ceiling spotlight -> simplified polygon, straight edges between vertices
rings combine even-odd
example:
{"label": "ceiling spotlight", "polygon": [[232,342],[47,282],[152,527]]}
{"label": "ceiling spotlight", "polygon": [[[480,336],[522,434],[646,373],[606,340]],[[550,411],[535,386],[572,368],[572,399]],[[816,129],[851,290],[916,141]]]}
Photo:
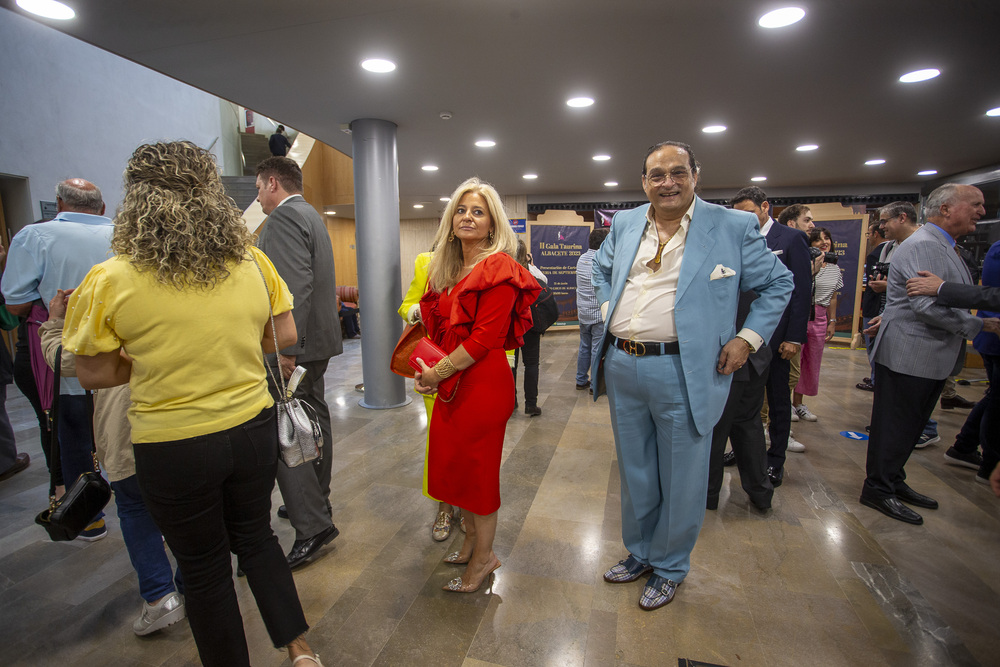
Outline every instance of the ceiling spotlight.
{"label": "ceiling spotlight", "polygon": [[608,181],[604,183],[604,186],[609,187],[616,187],[619,185],[617,181]]}
{"label": "ceiling spotlight", "polygon": [[385,59],[367,59],[362,62],[361,65],[365,70],[376,73],[386,73],[394,71],[397,65],[393,62]]}
{"label": "ceiling spotlight", "polygon": [[1000,107],[996,107],[987,111],[986,114],[987,116],[994,117],[1000,116]]}
{"label": "ceiling spotlight", "polygon": [[443,202],[448,202],[450,201],[450,197],[440,197],[439,200]]}
{"label": "ceiling spotlight", "polygon": [[801,20],[805,16],[805,11],[798,7],[786,7],[771,11],[761,16],[758,20],[758,25],[763,28],[773,29],[791,25]]}
{"label": "ceiling spotlight", "polygon": [[522,178],[528,180],[533,180],[538,178],[538,175],[533,173],[525,173]]}
{"label": "ceiling spotlight", "polygon": [[414,204],[413,207],[415,209],[420,209],[424,208],[424,205],[422,204]]}
{"label": "ceiling spotlight", "polygon": [[796,148],[796,151],[805,152],[817,150],[819,146],[815,144],[808,144],[804,145],[801,145]]}
{"label": "ceiling spotlight", "polygon": [[440,168],[437,167],[439,166],[427,164],[429,165],[424,165],[420,168],[425,171],[431,172],[436,171]]}
{"label": "ceiling spotlight", "polygon": [[592,106],[594,103],[594,99],[589,97],[574,97],[567,100],[566,104],[571,107],[578,108],[582,108]]}
{"label": "ceiling spotlight", "polygon": [[763,182],[767,180],[767,176],[756,176],[749,179],[753,182]]}
{"label": "ceiling spotlight", "polygon": [[486,148],[493,147],[497,144],[494,140],[482,139],[484,140],[479,140],[475,142],[476,147]]}
{"label": "ceiling spotlight", "polygon": [[331,216],[335,216],[337,212],[333,211],[326,211],[325,214]]}
{"label": "ceiling spotlight", "polygon": [[595,155],[591,158],[595,161],[607,161],[611,159],[611,155],[599,154]]}
{"label": "ceiling spotlight", "polygon": [[927,170],[923,170],[917,173],[918,176],[928,176],[935,175],[939,172],[938,171],[934,169],[931,169]]}
{"label": "ceiling spotlight", "polygon": [[702,128],[702,133],[720,133],[726,131],[727,127],[724,125],[710,125]]}
{"label": "ceiling spotlight", "polygon": [[922,82],[939,76],[940,70],[933,68],[928,68],[907,73],[899,77],[900,82],[905,83]]}
{"label": "ceiling spotlight", "polygon": [[872,166],[885,164],[886,160],[884,159],[869,159],[864,164],[868,166]]}
{"label": "ceiling spotlight", "polygon": [[68,6],[55,0],[17,0],[17,5],[26,11],[45,18],[60,20],[68,20],[75,17],[75,11]]}

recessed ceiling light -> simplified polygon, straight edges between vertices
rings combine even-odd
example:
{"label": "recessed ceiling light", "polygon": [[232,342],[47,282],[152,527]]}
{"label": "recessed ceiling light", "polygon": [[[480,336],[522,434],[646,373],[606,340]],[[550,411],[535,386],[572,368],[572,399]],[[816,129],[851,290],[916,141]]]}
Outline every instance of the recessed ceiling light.
{"label": "recessed ceiling light", "polygon": [[574,97],[567,100],[566,104],[571,107],[578,108],[582,108],[592,106],[594,103],[594,99],[589,97]]}
{"label": "recessed ceiling light", "polygon": [[601,154],[597,154],[599,155],[595,155],[591,158],[595,161],[607,161],[611,159],[611,155]]}
{"label": "recessed ceiling light", "polygon": [[795,23],[801,20],[805,16],[805,11],[798,7],[786,7],[771,11],[761,16],[758,20],[758,26],[765,28],[778,28],[787,26]]}
{"label": "recessed ceiling light", "polygon": [[68,20],[75,17],[75,11],[68,6],[55,0],[17,0],[17,5],[26,11],[45,18],[60,20]]}
{"label": "recessed ceiling light", "polygon": [[604,186],[609,187],[615,187],[619,185],[617,181],[608,181],[604,183]]}
{"label": "recessed ceiling light", "polygon": [[529,180],[533,180],[538,178],[538,175],[533,173],[527,173],[523,175],[523,179]]}
{"label": "recessed ceiling light", "polygon": [[939,172],[938,171],[934,169],[929,169],[931,170],[923,170],[917,173],[918,176],[926,176],[935,175]]}
{"label": "recessed ceiling light", "polygon": [[485,139],[481,140],[475,141],[475,146],[483,148],[494,147],[496,144],[496,142],[492,140]]}
{"label": "recessed ceiling light", "polygon": [[986,114],[987,116],[994,117],[1000,116],[1000,107],[996,107],[987,111]]}
{"label": "recessed ceiling light", "polygon": [[880,159],[871,159],[866,161],[864,165],[872,166],[885,164],[886,160],[878,158]]}
{"label": "recessed ceiling light", "polygon": [[702,128],[702,133],[718,133],[726,131],[727,127],[724,125],[710,125]]}
{"label": "recessed ceiling light", "polygon": [[397,65],[393,62],[385,59],[367,59],[362,62],[361,65],[367,71],[378,73],[386,73],[394,71]]}
{"label": "recessed ceiling light", "polygon": [[440,197],[439,200],[443,202],[448,202],[450,201],[450,197]]}
{"label": "recessed ceiling light", "polygon": [[749,179],[753,182],[762,182],[767,180],[767,176],[756,176]]}
{"label": "recessed ceiling light", "polygon": [[925,81],[939,76],[940,72],[938,69],[932,68],[928,68],[907,73],[899,77],[899,81],[905,83],[909,83]]}
{"label": "recessed ceiling light", "polygon": [[425,171],[436,171],[439,169],[438,166],[429,164],[428,165],[424,165],[420,168]]}
{"label": "recessed ceiling light", "polygon": [[325,214],[331,216],[335,216],[337,212],[333,211],[326,211]]}
{"label": "recessed ceiling light", "polygon": [[413,207],[415,209],[420,209],[424,208],[424,205],[422,204],[414,204]]}
{"label": "recessed ceiling light", "polygon": [[804,145],[801,145],[796,148],[796,151],[805,152],[817,150],[819,146],[815,144],[808,144]]}

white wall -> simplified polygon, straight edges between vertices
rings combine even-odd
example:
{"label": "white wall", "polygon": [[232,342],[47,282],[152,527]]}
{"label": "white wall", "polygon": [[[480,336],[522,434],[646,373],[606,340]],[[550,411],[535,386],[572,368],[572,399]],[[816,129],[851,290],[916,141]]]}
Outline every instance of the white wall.
{"label": "white wall", "polygon": [[92,46],[9,11],[0,12],[0,173],[29,179],[31,210],[8,211],[7,224],[11,234],[40,216],[39,200],[54,201],[54,185],[69,177],[82,177],[95,183],[103,192],[110,216],[122,197],[122,174],[126,161],[137,146],[148,141],[187,139],[205,148],[218,138],[213,149],[225,173],[240,174],[239,154],[233,150],[235,119],[218,98]]}

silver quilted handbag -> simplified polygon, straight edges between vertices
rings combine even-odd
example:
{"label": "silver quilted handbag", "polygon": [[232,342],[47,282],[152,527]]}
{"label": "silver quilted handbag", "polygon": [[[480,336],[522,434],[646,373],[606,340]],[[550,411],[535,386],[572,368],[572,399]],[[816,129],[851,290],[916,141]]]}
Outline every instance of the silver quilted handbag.
{"label": "silver quilted handbag", "polygon": [[[291,396],[306,372],[301,366],[296,368],[287,386],[279,366],[276,379],[265,359],[264,365],[276,385],[280,387],[280,396],[276,402],[279,449],[282,459],[288,467],[295,467],[322,457],[322,434],[319,422],[314,408],[303,401]],[[264,275],[258,263],[254,260],[263,280],[267,294],[275,351],[279,351],[269,290]]]}

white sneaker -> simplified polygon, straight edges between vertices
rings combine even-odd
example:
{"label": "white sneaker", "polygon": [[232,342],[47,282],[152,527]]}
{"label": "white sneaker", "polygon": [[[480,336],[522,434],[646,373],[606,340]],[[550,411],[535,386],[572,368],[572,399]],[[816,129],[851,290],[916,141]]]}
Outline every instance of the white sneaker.
{"label": "white sneaker", "polygon": [[[797,413],[797,416],[801,419],[810,422],[815,422],[819,419],[812,413],[809,410],[803,403],[797,406],[793,406],[793,415]],[[798,420],[793,418],[793,422]]]}
{"label": "white sneaker", "polygon": [[164,597],[154,606],[144,601],[142,611],[139,618],[133,624],[133,629],[136,635],[143,636],[165,628],[185,618],[186,612],[184,601],[178,593],[174,592]]}
{"label": "white sneaker", "polygon": [[790,433],[788,441],[787,451],[792,452],[804,452],[806,448],[802,443],[794,439]]}
{"label": "white sneaker", "polygon": [[799,415],[797,414],[795,406],[792,406],[791,411],[791,422],[798,422],[799,420]]}

